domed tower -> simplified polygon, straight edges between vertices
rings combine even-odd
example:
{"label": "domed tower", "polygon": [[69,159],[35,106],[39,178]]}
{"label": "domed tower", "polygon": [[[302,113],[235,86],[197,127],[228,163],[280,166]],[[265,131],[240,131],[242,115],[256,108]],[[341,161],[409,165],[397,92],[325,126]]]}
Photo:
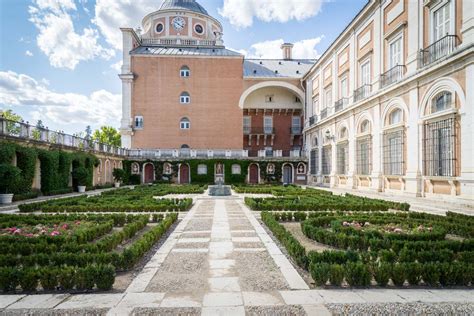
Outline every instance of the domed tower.
{"label": "domed tower", "polygon": [[223,30],[221,23],[209,15],[207,11],[198,3],[194,0],[164,0],[158,11],[148,14],[142,21],[143,32],[142,37],[142,44],[147,45],[159,44],[170,45],[197,46],[223,46],[222,36]]}

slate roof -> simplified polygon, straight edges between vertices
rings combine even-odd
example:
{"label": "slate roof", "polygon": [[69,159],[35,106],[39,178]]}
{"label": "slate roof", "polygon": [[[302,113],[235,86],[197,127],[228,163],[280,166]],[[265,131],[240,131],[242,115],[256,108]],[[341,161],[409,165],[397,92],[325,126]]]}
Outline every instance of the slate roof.
{"label": "slate roof", "polygon": [[130,53],[133,55],[172,55],[181,56],[179,55],[188,56],[225,56],[232,57],[243,56],[235,51],[220,47],[209,47],[205,48],[201,47],[175,47],[153,46],[139,46]]}
{"label": "slate roof", "polygon": [[317,60],[301,59],[284,60],[272,59],[245,59],[244,64],[244,77],[252,77],[259,78],[263,77],[274,78],[301,78],[314,64]]}
{"label": "slate roof", "polygon": [[179,9],[179,10],[183,9],[203,14],[208,15],[209,15],[207,11],[207,10],[194,0],[164,0],[159,10],[175,9]]}

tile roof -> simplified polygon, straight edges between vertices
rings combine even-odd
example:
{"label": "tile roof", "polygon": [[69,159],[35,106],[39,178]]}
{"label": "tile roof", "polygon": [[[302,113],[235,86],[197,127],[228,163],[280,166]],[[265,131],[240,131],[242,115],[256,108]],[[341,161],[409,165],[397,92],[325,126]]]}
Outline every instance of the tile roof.
{"label": "tile roof", "polygon": [[245,59],[244,64],[244,77],[250,78],[252,77],[259,78],[263,77],[276,78],[301,78],[314,64],[317,60],[301,59],[284,60],[272,59]]}

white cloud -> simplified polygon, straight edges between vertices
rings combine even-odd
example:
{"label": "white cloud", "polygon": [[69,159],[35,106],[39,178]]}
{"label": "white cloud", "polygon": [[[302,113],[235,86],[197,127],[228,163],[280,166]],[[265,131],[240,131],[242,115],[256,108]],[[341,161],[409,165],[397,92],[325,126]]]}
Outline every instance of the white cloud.
{"label": "white cloud", "polygon": [[87,95],[72,93],[57,93],[49,89],[43,81],[38,81],[28,75],[16,73],[12,71],[0,72],[0,103],[15,108],[23,107],[30,111],[31,116],[37,120],[40,119],[47,123],[55,123],[56,126],[62,126],[67,129],[70,124],[77,124],[84,126],[91,125],[95,127],[106,125],[116,126],[119,121],[121,113],[121,96],[109,92],[104,90],[99,90]]}
{"label": "white cloud", "polygon": [[35,6],[29,6],[30,20],[40,30],[37,39],[38,48],[49,57],[50,63],[53,67],[60,68],[65,68],[74,70],[79,62],[84,61],[92,60],[98,57],[109,59],[115,54],[113,50],[104,48],[98,43],[99,35],[97,31],[91,28],[84,28],[81,35],[76,31],[69,11],[76,11],[76,6],[72,0],[34,0]]}
{"label": "white cloud", "polygon": [[[276,59],[282,59],[282,53],[281,46],[284,42],[283,38],[278,40],[266,41],[253,44],[248,51],[240,50],[239,52],[243,54],[248,58]],[[293,58],[298,59],[316,59],[320,57],[320,55],[317,50],[316,47],[321,41],[324,37],[323,35],[318,37],[304,40],[294,43],[293,54]]]}
{"label": "white cloud", "polygon": [[160,1],[154,0],[97,0],[95,8],[95,15],[94,22],[98,27],[100,31],[104,36],[107,42],[113,47],[118,50],[122,50],[122,36],[120,30],[121,27],[130,27],[135,28],[141,26],[142,19],[148,14],[157,10],[159,6]]}
{"label": "white cloud", "polygon": [[228,19],[231,24],[237,27],[242,27],[244,28],[252,26],[254,17],[265,22],[272,22],[274,21],[284,23],[293,20],[301,21],[317,15],[320,11],[323,0],[236,0],[224,0],[224,4],[222,8],[218,9],[220,15]]}
{"label": "white cloud", "polygon": [[110,67],[116,71],[116,72],[121,73],[122,61],[118,61],[117,63],[113,63]]}
{"label": "white cloud", "polygon": [[25,53],[26,56],[31,57],[33,56],[33,53],[31,51],[27,50]]}

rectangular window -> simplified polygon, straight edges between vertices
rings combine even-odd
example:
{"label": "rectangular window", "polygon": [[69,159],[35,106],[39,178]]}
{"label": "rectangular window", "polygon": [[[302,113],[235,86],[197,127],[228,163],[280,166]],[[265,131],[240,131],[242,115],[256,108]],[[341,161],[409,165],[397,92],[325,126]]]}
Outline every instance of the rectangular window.
{"label": "rectangular window", "polygon": [[348,81],[347,77],[342,77],[340,81],[340,90],[339,92],[340,98],[346,98],[348,95]]}
{"label": "rectangular window", "polygon": [[369,137],[365,137],[357,140],[357,174],[362,175],[370,175],[371,171],[372,163],[372,154],[371,150],[372,142],[370,135]]}
{"label": "rectangular window", "polygon": [[180,96],[180,101],[182,104],[186,104],[190,103],[190,96],[182,95],[184,96]]}
{"label": "rectangular window", "polygon": [[143,122],[143,117],[141,116],[136,116],[135,119],[135,128],[140,129],[142,129],[144,125]]}
{"label": "rectangular window", "polygon": [[361,86],[371,84],[371,66],[370,59],[368,59],[368,60],[362,63],[360,67],[360,82]]}
{"label": "rectangular window", "polygon": [[451,5],[449,1],[445,5],[433,12],[433,41],[435,42],[447,35],[451,33],[451,16],[450,7]]}
{"label": "rectangular window", "polygon": [[319,112],[319,96],[315,96],[313,99],[313,112],[314,114]]}
{"label": "rectangular window", "polygon": [[249,116],[244,116],[243,119],[243,126],[244,132],[245,134],[249,134],[251,130],[251,117]]}
{"label": "rectangular window", "polygon": [[330,108],[332,105],[332,88],[330,85],[325,91],[324,109],[325,108]]}
{"label": "rectangular window", "polygon": [[403,64],[402,57],[402,38],[401,36],[393,40],[389,45],[389,69],[390,69],[398,65],[402,65]]}
{"label": "rectangular window", "polygon": [[349,161],[348,156],[348,144],[349,143],[346,142],[339,144],[337,146],[337,172],[339,175],[343,175],[347,174],[348,170],[348,165]]}
{"label": "rectangular window", "polygon": [[265,116],[264,119],[264,133],[267,134],[272,134],[273,132],[273,117],[269,116]]}
{"label": "rectangular window", "polygon": [[319,170],[319,149],[315,148],[317,149],[312,149],[310,153],[310,171],[311,175],[317,175]]}
{"label": "rectangular window", "polygon": [[190,70],[184,69],[183,68],[180,72],[181,77],[190,77]]}
{"label": "rectangular window", "polygon": [[425,123],[424,128],[424,172],[426,176],[443,176],[452,177],[456,176],[456,122],[454,118],[451,118],[441,121]]}
{"label": "rectangular window", "polygon": [[331,164],[332,154],[332,150],[331,146],[327,146],[322,148],[322,175],[330,175],[331,171]]}
{"label": "rectangular window", "polygon": [[383,137],[383,159],[384,175],[404,175],[404,130],[399,130],[397,131],[390,131],[385,133]]}

